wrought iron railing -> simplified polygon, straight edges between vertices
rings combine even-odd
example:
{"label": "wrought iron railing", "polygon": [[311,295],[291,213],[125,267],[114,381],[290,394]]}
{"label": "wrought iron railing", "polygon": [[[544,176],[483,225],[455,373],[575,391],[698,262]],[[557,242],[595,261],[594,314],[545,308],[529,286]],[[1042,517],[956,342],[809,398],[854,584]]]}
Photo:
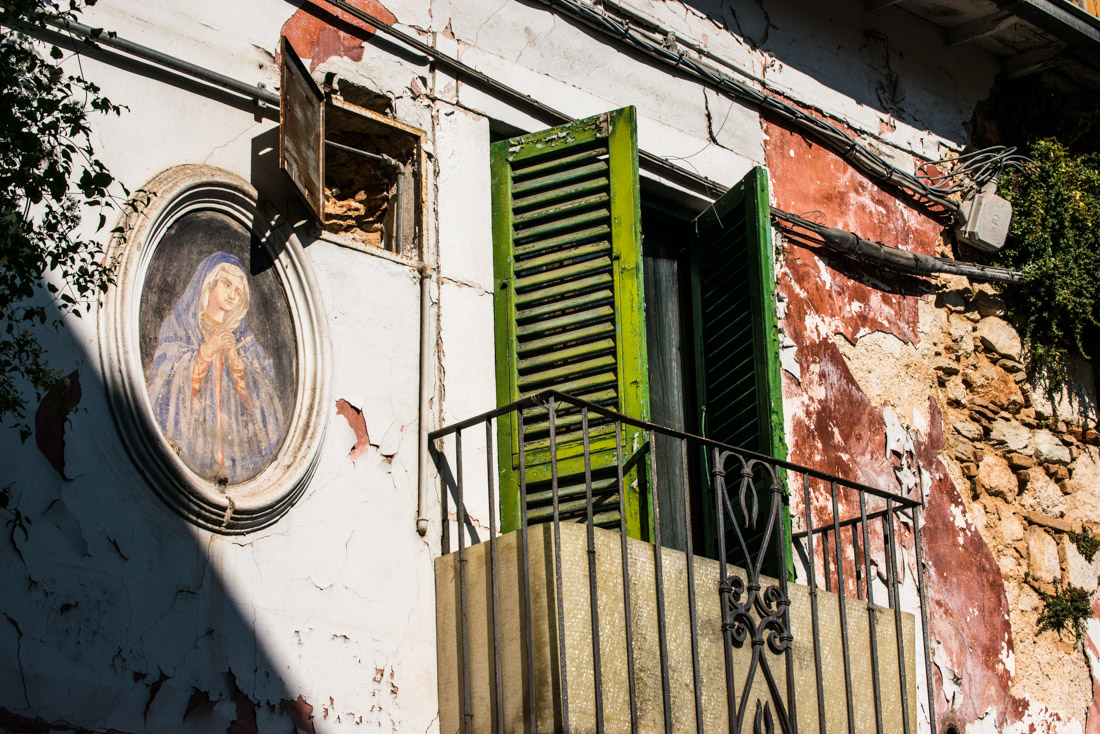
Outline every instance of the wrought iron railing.
{"label": "wrought iron railing", "polygon": [[[859,650],[869,649],[875,731],[896,731],[884,717],[885,697],[901,704],[900,731],[912,730],[908,668],[901,596],[904,584],[914,583],[919,602],[909,610],[919,617],[928,718],[936,731],[929,656],[928,618],[921,553],[921,501],[626,416],[558,392],[547,391],[435,431],[429,437],[442,486],[442,553],[457,552],[457,633],[461,672],[460,731],[504,731],[499,566],[497,419],[512,413],[522,436],[525,411],[544,408],[549,425],[550,467],[549,511],[543,514],[551,526],[556,616],[558,692],[556,728],[570,732],[570,687],[563,597],[562,524],[577,522],[586,524],[591,632],[592,691],[595,731],[604,731],[604,687],[600,616],[596,553],[596,516],[602,511],[606,528],[608,498],[619,503],[618,526],[621,554],[622,624],[631,731],[641,731],[631,594],[649,590],[634,589],[622,499],[629,480],[645,488],[651,542],[664,731],[680,730],[672,711],[666,605],[663,540],[672,534],[684,556],[684,584],[690,612],[691,684],[696,731],[714,716],[704,711],[695,577],[699,554],[716,556],[724,671],[725,720],[731,732],[798,732],[799,725],[826,734],[826,705],[838,682],[823,675],[820,591],[836,593],[845,690],[844,730],[858,732],[853,690],[867,681],[854,679],[849,617],[853,600],[867,609],[868,638]],[[474,719],[471,687],[467,576],[467,549],[487,540],[491,662],[492,728]],[[523,711],[534,712],[536,703],[529,530],[537,525],[529,518],[524,446],[518,448],[520,574],[525,680]],[[794,669],[791,592],[798,583],[808,587],[810,623],[814,678],[816,716],[796,714],[801,696]],[[557,467],[558,425],[568,416],[573,438],[583,443],[583,502],[563,497]],[[615,436],[614,481],[594,489],[589,437],[597,425],[603,436]],[[877,597],[892,611],[898,674],[884,675],[876,618],[885,613]],[[469,454],[485,453],[480,498],[468,494]],[[523,725],[533,734],[540,728],[533,712]],[[672,470],[658,466],[658,457],[674,457]],[[657,486],[661,480],[677,485],[672,495]],[[624,446],[623,434],[642,436],[642,440]],[[887,677],[901,690],[883,689]],[[674,514],[668,497],[679,495]],[[910,560],[916,573],[906,573]]]}

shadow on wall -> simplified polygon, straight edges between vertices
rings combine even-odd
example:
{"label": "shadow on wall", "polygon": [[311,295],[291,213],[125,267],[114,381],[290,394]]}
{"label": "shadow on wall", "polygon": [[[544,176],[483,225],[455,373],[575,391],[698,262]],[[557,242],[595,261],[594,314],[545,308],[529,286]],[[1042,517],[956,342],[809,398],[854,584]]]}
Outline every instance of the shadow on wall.
{"label": "shadow on wall", "polygon": [[[0,544],[0,660],[0,731],[229,732],[236,734],[289,729],[313,733],[312,705],[300,696],[291,679],[295,660],[275,660],[256,619],[278,614],[279,594],[293,590],[289,581],[280,579],[280,554],[301,553],[308,539],[287,543],[285,520],[268,530],[241,536],[218,536],[190,525],[158,499],[119,441],[99,371],[94,324],[67,319],[60,331],[41,334],[53,365],[69,373],[62,387],[32,406],[34,437],[21,445],[14,430],[0,431],[0,458],[16,515],[4,513],[6,537]],[[271,148],[267,139],[254,141],[255,158]],[[243,580],[230,587],[225,579]]]}

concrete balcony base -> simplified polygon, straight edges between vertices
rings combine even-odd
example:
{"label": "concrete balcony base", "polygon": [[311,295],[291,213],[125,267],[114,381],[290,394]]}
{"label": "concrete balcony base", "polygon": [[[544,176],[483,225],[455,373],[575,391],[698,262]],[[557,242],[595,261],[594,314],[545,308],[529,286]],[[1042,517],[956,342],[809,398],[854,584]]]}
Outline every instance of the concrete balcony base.
{"label": "concrete balcony base", "polygon": [[[529,529],[532,661],[527,661],[521,533],[502,535],[496,540],[496,580],[498,604],[501,728],[496,727],[497,676],[493,626],[489,542],[466,549],[466,622],[469,706],[464,705],[462,625],[458,553],[451,553],[436,560],[437,619],[440,732],[461,732],[464,714],[471,732],[529,732],[532,716],[540,733],[564,731],[562,703],[566,698],[570,732],[596,731],[596,704],[586,527],[574,524],[561,524],[562,597],[565,659],[564,672],[560,657],[552,524]],[[605,732],[631,731],[628,658],[626,647],[621,541],[619,534],[596,529],[595,548],[602,705]],[[653,545],[629,539],[627,552],[638,732],[664,732],[665,715]],[[669,712],[673,732],[696,732],[696,706],[686,554],[662,548]],[[699,687],[704,732],[730,732],[717,561],[694,557],[694,581]],[[820,732],[810,588],[789,583],[797,731]],[[818,590],[820,662],[826,732],[848,732],[847,700],[838,595]],[[853,717],[856,732],[876,731],[868,604],[848,598],[846,605]],[[883,731],[903,732],[898,650],[893,610],[874,607]],[[916,732],[916,684],[913,615],[902,614],[902,636],[910,731]],[[751,689],[742,731],[751,732],[757,705],[768,708],[779,732],[776,703],[758,666]],[[733,648],[734,698],[740,704],[752,655],[750,642]],[[780,696],[780,705],[786,706],[786,670],[784,658],[761,647]],[[528,669],[534,673],[535,702],[530,706]]]}

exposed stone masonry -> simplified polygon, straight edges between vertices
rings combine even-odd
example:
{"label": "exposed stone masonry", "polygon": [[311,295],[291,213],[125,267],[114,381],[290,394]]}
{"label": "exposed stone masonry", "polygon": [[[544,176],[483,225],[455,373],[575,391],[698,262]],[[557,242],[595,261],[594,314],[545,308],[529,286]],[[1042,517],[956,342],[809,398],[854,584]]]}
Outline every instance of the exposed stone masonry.
{"label": "exposed stone masonry", "polygon": [[941,393],[946,439],[943,457],[967,501],[969,515],[998,561],[1009,603],[1014,650],[1006,651],[1016,671],[1011,695],[1039,702],[1061,715],[1083,720],[1093,696],[1088,660],[1072,632],[1034,634],[1043,605],[1042,594],[1055,594],[1060,587],[1074,586],[1095,594],[1100,574],[1100,552],[1090,561],[1083,557],[1069,535],[1083,530],[1100,535],[1100,440],[1095,425],[1097,417],[1091,375],[1076,401],[1050,399],[1028,379],[1020,337],[1004,318],[1004,305],[987,286],[963,286],[940,292],[936,304],[947,312],[946,331],[929,334],[937,346],[934,366]]}

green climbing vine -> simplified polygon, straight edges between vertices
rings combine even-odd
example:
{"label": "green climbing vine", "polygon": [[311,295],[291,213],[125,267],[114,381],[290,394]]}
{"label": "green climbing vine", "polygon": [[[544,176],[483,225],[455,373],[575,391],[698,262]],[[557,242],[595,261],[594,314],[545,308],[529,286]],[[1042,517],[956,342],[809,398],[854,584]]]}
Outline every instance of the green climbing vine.
{"label": "green climbing vine", "polygon": [[1028,347],[1029,358],[1036,374],[1057,385],[1065,378],[1072,358],[1080,356],[1090,359],[1097,357],[1096,345],[1100,345],[1100,293],[1100,157],[1092,153],[1071,153],[1056,139],[1048,138],[1031,143],[1028,153],[1033,160],[1022,172],[1008,172],[1001,183],[1001,190],[1014,207],[1009,241],[997,257],[998,264],[1024,271],[1027,282],[1002,289],[1010,317],[1016,323]]}

